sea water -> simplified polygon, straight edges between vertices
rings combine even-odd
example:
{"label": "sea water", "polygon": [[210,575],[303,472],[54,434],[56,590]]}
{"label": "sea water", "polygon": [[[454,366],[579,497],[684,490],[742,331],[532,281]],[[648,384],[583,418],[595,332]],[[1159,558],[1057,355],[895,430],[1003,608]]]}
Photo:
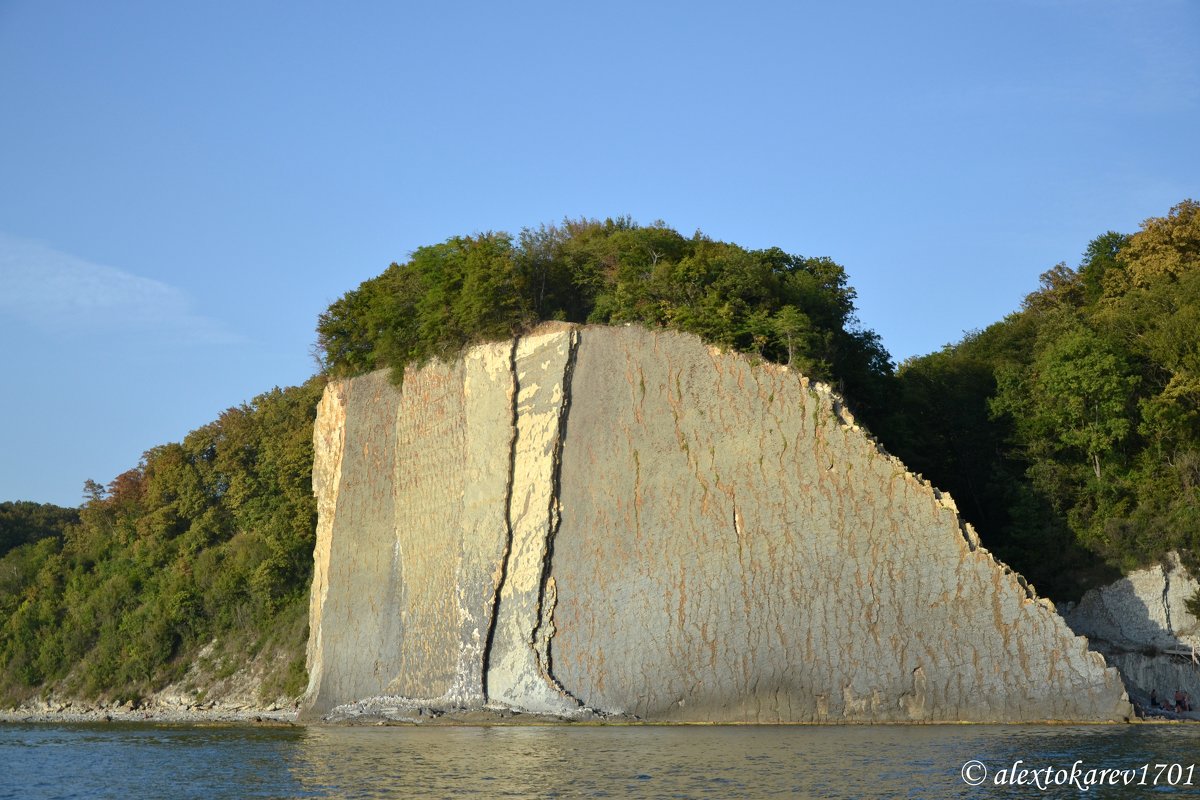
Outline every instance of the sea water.
{"label": "sea water", "polygon": [[0,724],[0,797],[39,800],[47,798],[497,798],[756,798],[1173,797],[1200,796],[1200,775],[1190,771],[1200,759],[1200,725],[1048,726],[868,726],[840,727],[741,726],[353,727],[202,727],[113,723],[101,725]]}

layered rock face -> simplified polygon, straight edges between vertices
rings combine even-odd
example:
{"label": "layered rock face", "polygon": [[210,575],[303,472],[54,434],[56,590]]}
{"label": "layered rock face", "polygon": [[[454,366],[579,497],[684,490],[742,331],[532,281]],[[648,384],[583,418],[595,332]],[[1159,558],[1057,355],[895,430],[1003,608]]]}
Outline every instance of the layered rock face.
{"label": "layered rock face", "polygon": [[640,328],[561,328],[473,349],[453,364],[410,370],[400,391],[381,373],[330,384],[318,413],[314,482],[320,516],[310,620],[308,716],[320,716],[338,705],[376,696],[438,707],[499,706],[569,716],[584,709],[651,720],[771,722],[1117,720],[1131,713],[1120,679],[1021,578],[993,560],[942,493],[909,473],[849,417],[835,394],[791,370],[716,351],[689,336]]}
{"label": "layered rock face", "polygon": [[1172,553],[1161,564],[1133,572],[1110,585],[1086,593],[1079,603],[1065,606],[1061,612],[1067,623],[1076,633],[1088,637],[1093,649],[1102,654],[1110,664],[1118,668],[1131,695],[1145,704],[1154,689],[1161,698],[1172,698],[1177,690],[1184,690],[1195,702],[1200,696],[1200,622],[1187,610],[1186,601],[1200,589],[1198,582],[1181,564],[1177,555]]}

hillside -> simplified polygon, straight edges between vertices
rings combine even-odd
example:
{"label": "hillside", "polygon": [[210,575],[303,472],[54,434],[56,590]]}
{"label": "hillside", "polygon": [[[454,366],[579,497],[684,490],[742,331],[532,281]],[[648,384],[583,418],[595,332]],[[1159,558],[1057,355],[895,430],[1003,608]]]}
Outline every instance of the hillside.
{"label": "hillside", "polygon": [[898,369],[892,415],[880,431],[892,452],[955,496],[964,515],[978,527],[989,547],[1056,599],[1078,599],[1084,590],[1124,572],[1161,561],[1174,549],[1195,572],[1200,535],[1200,203],[1185,201],[1131,235],[1108,232],[1092,240],[1076,268],[1059,263],[1042,275],[1040,288],[1026,297],[1021,309],[939,352],[908,361]]}
{"label": "hillside", "polygon": [[1091,243],[1078,267],[1055,266],[1014,314],[944,349],[893,368],[876,335],[859,324],[845,270],[832,260],[743,247],[627,220],[575,221],[510,234],[476,234],[425,247],[335,301],[317,322],[322,373],[299,387],[269,391],[176,442],[149,450],[138,465],[103,485],[89,480],[79,511],[8,503],[0,509],[0,703],[12,704],[37,694],[116,699],[139,699],[165,687],[200,699],[254,659],[254,691],[264,700],[298,696],[306,680],[303,658],[316,512],[311,490],[312,426],[325,382],[388,367],[399,382],[405,367],[526,332],[544,320],[665,328],[695,334],[713,345],[784,364],[834,386],[888,449],[953,496],[986,545],[1054,599],[1077,599],[1084,590],[1175,550],[1192,566],[1200,544],[1200,206],[1187,200],[1133,234],[1106,233]]}
{"label": "hillside", "polygon": [[[9,704],[52,690],[61,696],[134,702],[176,681],[178,693],[197,703],[252,659],[262,657],[251,698],[267,702],[295,695],[304,685],[305,613],[311,569],[315,507],[311,492],[311,427],[324,380],[315,377],[303,386],[265,393],[174,443],[150,449],[139,464],[104,486],[88,481],[88,497],[79,510],[59,510],[55,532],[11,549],[0,561],[0,699]],[[204,669],[187,673],[203,652]]]}

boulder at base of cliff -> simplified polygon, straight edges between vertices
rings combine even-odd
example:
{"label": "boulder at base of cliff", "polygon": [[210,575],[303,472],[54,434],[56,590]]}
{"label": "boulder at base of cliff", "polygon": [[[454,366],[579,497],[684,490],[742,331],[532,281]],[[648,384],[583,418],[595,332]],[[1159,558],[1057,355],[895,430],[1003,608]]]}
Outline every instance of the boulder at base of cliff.
{"label": "boulder at base of cliff", "polygon": [[789,369],[714,350],[691,336],[633,328],[559,326],[508,342],[472,348],[456,361],[407,371],[402,391],[380,373],[330,384],[318,412],[314,480],[320,514],[311,607],[307,715],[315,718],[357,701],[436,708],[507,708],[568,717],[595,713],[668,721],[804,722],[1120,720],[1131,713],[1120,679],[1019,576],[994,560],[958,516],[951,499],[906,470],[853,421],[833,392]]}

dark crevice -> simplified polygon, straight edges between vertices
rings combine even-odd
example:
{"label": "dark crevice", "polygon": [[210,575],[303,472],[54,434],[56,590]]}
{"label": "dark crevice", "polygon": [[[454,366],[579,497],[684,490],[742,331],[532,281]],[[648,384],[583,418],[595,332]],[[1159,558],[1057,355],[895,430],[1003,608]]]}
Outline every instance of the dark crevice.
{"label": "dark crevice", "polygon": [[1172,620],[1169,596],[1170,588],[1170,569],[1166,566],[1162,566],[1163,580],[1162,602],[1167,633],[1173,637],[1175,636]]}
{"label": "dark crevice", "polygon": [[487,634],[482,655],[482,666],[481,687],[485,705],[490,699],[488,680],[490,661],[498,619],[501,592],[507,578],[508,564],[513,544],[513,532],[511,518],[516,453],[518,433],[518,403],[520,386],[517,368],[517,351],[519,336],[512,340],[510,349],[509,364],[512,393],[510,427],[511,433],[508,471],[504,507],[505,545],[500,564],[500,574],[495,586]]}
{"label": "dark crevice", "polygon": [[[577,328],[568,333],[568,351],[562,378],[562,399],[559,410],[557,431],[552,458],[551,493],[547,514],[548,524],[537,606],[537,624],[532,634],[532,642],[536,643],[543,627],[552,621],[553,609],[548,614],[545,605],[548,583],[551,577],[551,572],[555,539],[561,522],[560,503],[562,456],[570,409],[572,380],[577,357],[580,335]],[[545,663],[538,663],[544,676],[553,687],[565,697],[582,706],[582,702],[565,689],[553,675],[552,648],[552,635],[546,638]]]}

